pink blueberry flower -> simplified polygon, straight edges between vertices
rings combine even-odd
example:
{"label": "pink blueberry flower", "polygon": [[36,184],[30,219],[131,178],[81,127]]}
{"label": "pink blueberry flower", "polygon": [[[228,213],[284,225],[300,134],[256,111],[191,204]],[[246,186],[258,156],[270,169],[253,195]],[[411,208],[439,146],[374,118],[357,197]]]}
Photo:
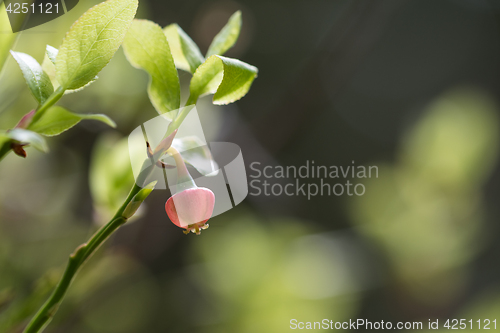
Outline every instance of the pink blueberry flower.
{"label": "pink blueberry flower", "polygon": [[212,215],[215,203],[215,195],[210,189],[201,187],[192,187],[175,194],[167,200],[165,207],[167,214],[173,223],[179,227],[186,229],[185,234],[189,233],[190,231],[200,235],[200,229],[204,229],[208,228],[208,224],[205,224]]}

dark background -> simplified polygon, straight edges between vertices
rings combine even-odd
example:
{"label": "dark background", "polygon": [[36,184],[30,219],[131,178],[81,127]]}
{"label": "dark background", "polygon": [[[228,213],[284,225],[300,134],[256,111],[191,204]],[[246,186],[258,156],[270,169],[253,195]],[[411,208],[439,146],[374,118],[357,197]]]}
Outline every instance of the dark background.
{"label": "dark background", "polygon": [[[249,196],[240,206],[211,220],[209,229],[200,236],[186,235],[169,222],[164,210],[168,191],[153,191],[141,218],[118,232],[82,273],[47,332],[289,332],[291,319],[306,322],[326,318],[336,321],[363,318],[373,321],[423,321],[439,319],[494,320],[500,311],[499,233],[498,107],[500,92],[500,2],[478,0],[398,1],[141,1],[138,17],[151,19],[163,27],[177,21],[205,53],[212,39],[235,10],[243,10],[243,28],[237,45],[226,54],[258,67],[260,72],[247,96],[233,105],[214,107],[207,96],[197,106],[208,139],[239,144],[247,166],[256,160],[264,165],[302,166],[308,161],[327,166],[378,165],[378,179],[355,180],[366,185],[366,195],[358,197]],[[128,65],[121,49],[96,83],[82,92],[66,96],[60,103],[79,112],[106,113],[118,122],[117,131],[92,123],[80,125],[50,142],[51,152],[46,156],[31,150],[25,162],[12,154],[0,164],[0,314],[0,323],[6,332],[15,332],[45,298],[73,248],[85,240],[132,182],[126,158],[119,161],[94,161],[96,146],[109,151],[109,158],[119,155],[118,140],[155,115],[145,91],[148,76]],[[1,82],[0,122],[3,128],[12,127],[33,105],[18,69],[10,58]],[[13,49],[32,54],[41,62],[45,43],[57,46],[72,22],[94,3],[82,0],[72,12],[52,22],[24,32]],[[92,181],[95,165],[110,167],[104,174],[114,184],[107,189],[113,199],[100,198]],[[180,72],[181,82],[188,83],[190,74]],[[318,178],[304,181],[318,184]]]}

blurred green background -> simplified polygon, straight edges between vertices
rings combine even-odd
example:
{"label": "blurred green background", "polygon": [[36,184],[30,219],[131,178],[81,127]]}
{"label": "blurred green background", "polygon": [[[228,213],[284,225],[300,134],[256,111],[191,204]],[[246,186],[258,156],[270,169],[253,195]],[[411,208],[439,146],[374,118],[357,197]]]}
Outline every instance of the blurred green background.
{"label": "blurred green background", "polygon": [[[302,321],[365,319],[373,321],[427,321],[431,319],[497,319],[500,312],[500,220],[499,117],[500,77],[500,2],[484,0],[413,0],[177,1],[141,0],[138,15],[164,25],[177,22],[205,52],[210,42],[234,11],[243,10],[243,27],[239,42],[227,54],[259,67],[259,75],[248,95],[234,105],[212,107],[209,96],[199,101],[198,110],[208,141],[229,141],[240,145],[247,166],[256,160],[264,165],[300,166],[313,159],[317,165],[378,165],[380,177],[362,181],[366,188],[365,196],[279,197],[251,196],[231,211],[214,218],[202,236],[185,235],[169,221],[164,209],[169,191],[153,191],[137,219],[117,232],[79,274],[47,333],[262,332],[289,332],[291,319]],[[66,95],[59,104],[79,113],[106,113],[118,123],[116,131],[96,122],[84,122],[60,136],[48,139],[50,151],[47,155],[30,148],[26,161],[12,154],[0,163],[0,332],[18,332],[49,294],[63,270],[68,255],[117,209],[132,184],[126,137],[135,127],[157,115],[146,96],[147,74],[128,65],[121,48],[96,81],[82,92]],[[12,128],[23,115],[36,106],[13,59],[9,56],[0,78],[0,129]],[[82,0],[72,11],[53,21],[22,32],[13,48],[43,61],[45,43],[57,47],[71,24],[86,10],[100,1]],[[190,75],[180,71],[181,82],[186,89]]]}

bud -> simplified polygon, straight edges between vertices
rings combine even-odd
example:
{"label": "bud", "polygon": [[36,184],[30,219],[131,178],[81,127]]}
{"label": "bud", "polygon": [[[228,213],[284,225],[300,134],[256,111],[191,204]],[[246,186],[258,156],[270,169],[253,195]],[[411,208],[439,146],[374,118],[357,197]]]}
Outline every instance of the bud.
{"label": "bud", "polygon": [[21,118],[21,119],[15,127],[16,128],[26,129],[29,125],[31,122],[33,117],[34,117],[36,110],[32,110]]}
{"label": "bud", "polygon": [[22,148],[28,144],[23,144],[12,142],[11,144],[11,148],[15,154],[24,158],[28,157],[27,156],[27,154],[26,151]]}
{"label": "bud", "polygon": [[157,181],[153,181],[140,190],[132,199],[128,204],[124,210],[122,214],[122,218],[128,219],[134,215],[143,202],[149,195],[154,189],[155,185],[156,185]]}

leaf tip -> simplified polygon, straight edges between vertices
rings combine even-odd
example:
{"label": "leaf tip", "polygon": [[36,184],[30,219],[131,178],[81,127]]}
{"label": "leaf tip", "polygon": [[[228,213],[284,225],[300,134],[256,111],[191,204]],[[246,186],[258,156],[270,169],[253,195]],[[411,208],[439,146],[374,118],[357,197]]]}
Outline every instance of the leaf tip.
{"label": "leaf tip", "polygon": [[117,125],[115,121],[108,117],[107,118],[106,116],[107,120],[105,123],[111,127],[114,128],[118,127],[117,126]]}
{"label": "leaf tip", "polygon": [[148,184],[143,188],[148,189],[149,189],[153,190],[155,187],[158,181],[156,180],[154,181],[153,181]]}

